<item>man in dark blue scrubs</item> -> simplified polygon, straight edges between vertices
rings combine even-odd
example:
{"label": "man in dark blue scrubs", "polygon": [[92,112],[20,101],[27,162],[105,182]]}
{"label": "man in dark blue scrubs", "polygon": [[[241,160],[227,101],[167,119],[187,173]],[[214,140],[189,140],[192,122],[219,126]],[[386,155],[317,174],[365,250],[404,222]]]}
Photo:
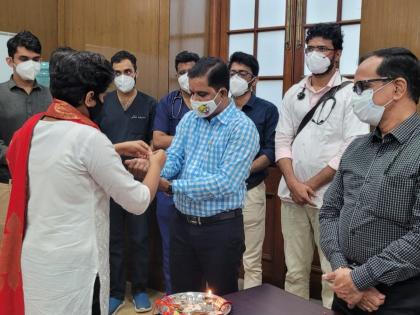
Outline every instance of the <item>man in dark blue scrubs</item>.
{"label": "man in dark blue scrubs", "polygon": [[[185,113],[189,111],[190,103],[190,93],[188,85],[188,78],[187,74],[188,70],[192,68],[199,59],[198,55],[194,53],[186,51],[179,52],[175,59],[175,65],[180,89],[173,91],[161,99],[156,109],[156,113],[153,130],[153,141],[155,149],[166,149],[171,145],[172,139],[175,134],[177,125]],[[163,269],[165,281],[166,294],[170,294],[172,290],[171,287],[169,265],[169,222],[171,217],[175,212],[174,202],[172,197],[162,192],[157,192],[157,218],[162,239],[163,257]]]}
{"label": "man in dark blue scrubs", "polygon": [[[147,213],[137,216],[129,214],[118,204],[111,199],[110,210],[110,291],[109,314],[116,314],[123,304],[126,286],[125,271],[126,260],[124,255],[126,251],[124,237],[126,231],[131,247],[130,253],[132,260],[131,280],[134,306],[137,312],[146,312],[152,308],[146,291],[148,276],[149,253],[148,244],[148,224]],[[155,99],[137,90],[135,86],[137,74],[136,57],[127,51],[120,51],[111,58],[111,63],[116,75],[114,82],[118,90],[109,93],[105,98],[103,108],[96,120],[101,129],[108,137],[112,143],[116,143],[133,140],[142,140],[150,145],[152,138],[152,130],[156,105]]]}

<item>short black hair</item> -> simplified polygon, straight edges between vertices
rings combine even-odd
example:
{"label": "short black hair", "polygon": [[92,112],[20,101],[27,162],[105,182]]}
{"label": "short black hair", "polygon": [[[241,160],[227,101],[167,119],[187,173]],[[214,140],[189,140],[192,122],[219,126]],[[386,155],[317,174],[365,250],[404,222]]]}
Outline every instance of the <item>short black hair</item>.
{"label": "short black hair", "polygon": [[324,39],[331,40],[335,50],[343,50],[343,38],[344,36],[341,30],[341,26],[337,23],[318,23],[308,28],[305,42],[307,45],[310,40],[316,37],[321,37]]}
{"label": "short black hair", "polygon": [[75,53],[77,51],[72,48],[67,46],[63,46],[55,49],[51,54],[49,60],[49,70],[50,74],[53,72],[55,72],[56,67],[59,61],[64,57],[69,54]]}
{"label": "short black hair", "polygon": [[123,50],[118,52],[111,57],[111,65],[113,65],[115,63],[119,63],[126,59],[127,59],[131,62],[133,66],[135,71],[137,71],[137,59],[134,55],[127,51]]}
{"label": "short black hair", "polygon": [[223,61],[222,59],[214,57],[203,57],[188,71],[188,77],[191,79],[200,77],[207,76],[208,85],[218,91],[221,88],[226,88],[229,92],[229,80],[230,80],[228,67]]}
{"label": "short black hair", "polygon": [[420,66],[418,58],[408,49],[400,47],[393,47],[391,48],[387,48],[376,50],[365,55],[360,58],[359,64],[371,57],[375,56],[383,59],[376,71],[377,74],[382,77],[388,77],[394,79],[401,77],[407,81],[407,87],[409,96],[414,102],[418,103],[420,96]]}
{"label": "short black hair", "polygon": [[27,49],[36,53],[41,54],[42,47],[40,42],[39,40],[35,35],[28,31],[21,31],[7,41],[8,55],[13,58],[16,52],[18,47],[23,47]]}
{"label": "short black hair", "polygon": [[198,54],[184,50],[178,53],[175,58],[175,70],[178,71],[178,65],[181,63],[193,62],[197,63],[200,58]]}
{"label": "short black hair", "polygon": [[53,97],[64,101],[76,107],[80,106],[84,100],[86,94],[90,91],[94,91],[94,97],[98,98],[99,94],[104,93],[114,78],[114,72],[110,63],[105,57],[97,53],[82,51],[68,54],[59,60],[56,66],[56,71],[50,75],[50,90]]}
{"label": "short black hair", "polygon": [[243,52],[234,52],[230,57],[229,63],[228,65],[229,71],[231,68],[233,63],[237,63],[242,64],[250,68],[254,76],[258,76],[259,70],[259,64],[257,60],[253,55],[247,54]]}

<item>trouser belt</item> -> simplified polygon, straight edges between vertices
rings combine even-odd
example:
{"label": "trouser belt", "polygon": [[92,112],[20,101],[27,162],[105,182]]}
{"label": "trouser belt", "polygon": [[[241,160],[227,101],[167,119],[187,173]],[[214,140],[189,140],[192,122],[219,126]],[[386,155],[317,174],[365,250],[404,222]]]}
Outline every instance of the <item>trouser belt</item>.
{"label": "trouser belt", "polygon": [[202,225],[206,225],[226,220],[233,219],[237,217],[242,216],[242,209],[238,208],[236,209],[230,210],[226,212],[224,212],[211,216],[207,217],[203,217],[195,216],[184,214],[179,211],[177,211],[178,215],[182,218],[188,223],[194,225],[200,226]]}

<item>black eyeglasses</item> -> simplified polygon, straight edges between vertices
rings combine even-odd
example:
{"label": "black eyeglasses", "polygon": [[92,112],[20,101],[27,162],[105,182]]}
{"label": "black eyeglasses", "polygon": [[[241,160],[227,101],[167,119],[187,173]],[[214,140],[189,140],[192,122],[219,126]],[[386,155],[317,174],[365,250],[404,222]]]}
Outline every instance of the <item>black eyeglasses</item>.
{"label": "black eyeglasses", "polygon": [[309,53],[315,51],[323,53],[325,53],[329,51],[333,51],[335,50],[334,48],[330,48],[325,46],[307,46],[305,49],[305,53]]}
{"label": "black eyeglasses", "polygon": [[368,89],[370,87],[370,83],[375,82],[379,82],[379,81],[383,82],[392,81],[393,79],[394,78],[386,77],[380,77],[382,78],[377,78],[365,80],[357,81],[354,83],[353,90],[357,95],[361,95],[362,94],[364,90]]}
{"label": "black eyeglasses", "polygon": [[253,74],[245,70],[235,71],[236,70],[231,70],[229,74],[230,74],[230,77],[234,77],[232,76],[237,75],[240,77],[244,79],[246,79],[250,77],[252,78],[253,76]]}

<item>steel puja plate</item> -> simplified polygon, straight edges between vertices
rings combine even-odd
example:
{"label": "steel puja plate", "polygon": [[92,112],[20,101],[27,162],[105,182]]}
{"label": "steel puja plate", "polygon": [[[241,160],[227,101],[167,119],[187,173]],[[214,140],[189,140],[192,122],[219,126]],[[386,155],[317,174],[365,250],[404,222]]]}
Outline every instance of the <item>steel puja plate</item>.
{"label": "steel puja plate", "polygon": [[198,292],[186,292],[184,293],[179,293],[163,297],[163,298],[156,301],[156,309],[163,315],[228,315],[231,311],[231,303],[223,298],[213,294]]}

